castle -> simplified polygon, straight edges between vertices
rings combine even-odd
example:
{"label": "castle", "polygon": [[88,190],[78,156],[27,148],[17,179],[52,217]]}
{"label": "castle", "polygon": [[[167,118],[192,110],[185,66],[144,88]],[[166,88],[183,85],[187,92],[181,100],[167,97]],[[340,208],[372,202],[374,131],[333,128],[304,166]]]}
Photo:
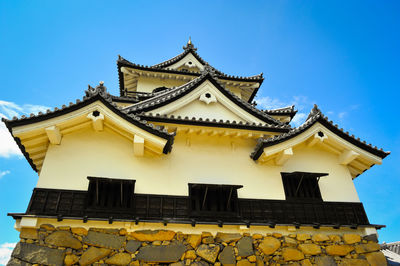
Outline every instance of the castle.
{"label": "castle", "polygon": [[151,66],[138,65],[120,57],[117,62],[120,88],[120,96],[109,95],[103,82],[86,90],[83,99],[37,115],[3,120],[28,162],[39,177],[26,212],[8,214],[14,218],[21,238],[8,265],[88,265],[92,264],[133,265],[159,264],[188,265],[387,265],[378,243],[377,229],[384,226],[370,223],[352,180],[376,164],[380,164],[389,153],[364,142],[335,125],[315,105],[304,123],[296,128],[289,124],[296,114],[295,106],[260,111],[252,102],[263,81],[263,74],[247,77],[230,76],[213,67],[200,57],[190,39],[182,53],[164,62]]}

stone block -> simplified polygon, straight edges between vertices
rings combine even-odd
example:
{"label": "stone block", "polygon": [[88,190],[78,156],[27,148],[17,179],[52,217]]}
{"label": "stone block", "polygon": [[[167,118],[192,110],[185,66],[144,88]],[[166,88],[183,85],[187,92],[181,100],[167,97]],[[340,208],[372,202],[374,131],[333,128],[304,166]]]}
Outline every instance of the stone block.
{"label": "stone block", "polygon": [[313,265],[309,259],[305,259],[301,261],[301,266],[313,266]]}
{"label": "stone block", "polygon": [[368,243],[364,244],[360,244],[355,246],[355,249],[356,253],[360,254],[365,253],[377,251],[381,250],[380,249],[380,245],[377,243]]}
{"label": "stone block", "polygon": [[239,260],[236,265],[239,266],[254,266],[255,264],[256,263],[252,263],[246,259],[241,259],[243,260]]}
{"label": "stone block", "polygon": [[295,247],[297,246],[297,242],[296,239],[289,237],[285,236],[284,239],[285,246]]}
{"label": "stone block", "polygon": [[111,253],[111,250],[109,249],[103,248],[89,247],[82,255],[79,261],[79,264],[83,266],[92,264],[107,256]]}
{"label": "stone block", "polygon": [[303,241],[311,239],[311,236],[308,234],[297,234],[296,239],[299,241]]}
{"label": "stone block", "polygon": [[282,255],[284,260],[287,261],[297,261],[302,260],[304,259],[304,255],[302,252],[295,248],[284,248],[282,251]]}
{"label": "stone block", "polygon": [[38,238],[38,231],[34,228],[22,228],[20,232],[20,238],[23,239],[33,239],[37,240]]}
{"label": "stone block", "polygon": [[214,243],[214,239],[211,235],[211,238],[210,236],[208,237],[202,238],[202,243],[205,244],[210,244]]}
{"label": "stone block", "polygon": [[131,259],[131,258],[130,254],[126,253],[118,253],[105,260],[105,263],[109,265],[127,265],[130,263]]}
{"label": "stone block", "polygon": [[192,260],[196,259],[197,256],[195,251],[193,250],[189,250],[185,252],[185,259],[190,259]]}
{"label": "stone block", "polygon": [[180,243],[176,244],[155,246],[150,245],[146,246],[140,248],[136,258],[141,261],[148,262],[170,263],[179,261],[186,249],[184,245]]}
{"label": "stone block", "polygon": [[67,266],[73,265],[75,264],[79,261],[79,257],[74,254],[69,254],[65,256],[64,260],[64,264]]}
{"label": "stone block", "polygon": [[171,241],[174,237],[176,233],[174,231],[166,230],[139,230],[141,231],[137,231],[130,233],[131,236],[140,241],[152,242],[155,241]]}
{"label": "stone block", "polygon": [[40,229],[42,229],[48,231],[54,231],[56,230],[54,226],[50,224],[42,224],[41,226],[40,224]]}
{"label": "stone block", "polygon": [[249,256],[254,254],[253,245],[253,241],[252,237],[247,237],[249,236],[241,238],[237,243],[236,246],[238,249],[238,256],[245,257]]}
{"label": "stone block", "polygon": [[326,234],[316,234],[312,236],[312,241],[317,242],[323,242],[331,240],[329,238]]}
{"label": "stone block", "polygon": [[326,249],[327,254],[333,256],[344,256],[348,254],[355,249],[353,247],[349,245],[329,245],[331,246],[327,246]]}
{"label": "stone block", "polygon": [[264,240],[262,240],[259,246],[259,249],[266,255],[270,255],[280,248],[281,244],[281,242],[277,239],[273,237],[265,237]]}
{"label": "stone block", "polygon": [[126,238],[125,236],[121,236],[117,235],[104,233],[93,231],[89,231],[87,236],[83,237],[83,242],[88,245],[106,248],[117,249],[118,249],[122,248],[124,241],[125,243]]}
{"label": "stone block", "polygon": [[43,246],[38,246],[34,244],[23,243],[19,242],[16,246],[12,254],[12,257],[34,264],[55,265],[62,265],[64,261],[65,250],[54,249]]}
{"label": "stone block", "polygon": [[343,236],[343,240],[345,244],[354,244],[360,242],[361,242],[361,236],[356,234],[344,234]]}
{"label": "stone block", "polygon": [[238,233],[223,233],[217,232],[215,240],[219,243],[224,242],[226,243],[235,242],[242,238],[242,235]]}
{"label": "stone block", "polygon": [[371,266],[387,266],[387,261],[385,257],[382,252],[371,252],[373,253],[369,253],[365,254],[365,256],[368,262]]}
{"label": "stone block", "polygon": [[322,253],[321,247],[315,244],[300,244],[298,247],[304,254],[309,255],[317,255]]}
{"label": "stone block", "polygon": [[88,230],[82,227],[74,227],[76,228],[71,228],[72,233],[78,235],[82,236],[86,236],[88,234]]}
{"label": "stone block", "polygon": [[371,235],[364,236],[363,239],[369,241],[378,242],[378,238],[377,234],[369,234]]}
{"label": "stone block", "polygon": [[127,241],[126,245],[125,250],[132,254],[136,252],[141,245],[142,243],[140,241],[134,240],[131,240]]}
{"label": "stone block", "polygon": [[328,236],[331,242],[336,243],[341,242],[342,238],[341,240],[341,236],[337,235],[330,235]]}
{"label": "stone block", "polygon": [[333,257],[327,256],[317,256],[319,257],[315,257],[315,265],[318,266],[337,266],[337,263],[335,261]]}
{"label": "stone block", "polygon": [[207,245],[203,244],[199,246],[196,251],[196,254],[205,260],[211,263],[215,263],[216,260],[218,256],[220,249],[220,247],[218,246],[211,247]]}
{"label": "stone block", "polygon": [[45,243],[48,245],[53,245],[59,247],[68,247],[74,249],[81,249],[82,245],[80,241],[74,237],[73,236],[69,231],[56,231],[51,234],[45,238]]}
{"label": "stone block", "polygon": [[235,249],[231,246],[226,246],[220,254],[219,256],[219,260],[223,266],[227,265],[231,266],[236,264],[236,260],[234,250]]}
{"label": "stone block", "polygon": [[341,266],[368,266],[370,265],[366,260],[362,259],[350,259],[346,258],[341,261],[340,261],[338,265]]}
{"label": "stone block", "polygon": [[187,238],[187,241],[195,250],[199,244],[200,246],[201,240],[201,235],[197,234],[189,234]]}

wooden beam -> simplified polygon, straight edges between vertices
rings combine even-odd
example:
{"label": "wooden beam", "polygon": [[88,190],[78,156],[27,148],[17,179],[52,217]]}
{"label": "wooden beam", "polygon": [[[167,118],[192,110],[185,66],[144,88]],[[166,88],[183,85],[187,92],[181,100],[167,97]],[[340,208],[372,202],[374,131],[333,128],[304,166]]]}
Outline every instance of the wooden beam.
{"label": "wooden beam", "polygon": [[135,134],[133,142],[134,148],[134,155],[137,156],[143,156],[144,154],[144,138],[141,137]]}
{"label": "wooden beam", "polygon": [[316,133],[307,141],[307,147],[311,147],[318,143],[322,143],[324,140],[328,138],[325,134],[320,131]]}
{"label": "wooden beam", "polygon": [[291,156],[293,156],[293,152],[292,148],[288,148],[279,153],[275,161],[277,165],[282,165],[286,163]]}
{"label": "wooden beam", "polygon": [[339,163],[343,165],[348,165],[350,163],[360,155],[360,154],[351,150],[345,150],[339,157]]}
{"label": "wooden beam", "polygon": [[102,131],[104,127],[104,115],[102,114],[98,111],[96,111],[89,113],[87,116],[87,118],[91,119],[93,123],[92,123],[94,131]]}
{"label": "wooden beam", "polygon": [[49,140],[51,144],[54,144],[59,145],[61,142],[62,136],[58,127],[56,126],[51,126],[46,128],[45,129],[46,133]]}

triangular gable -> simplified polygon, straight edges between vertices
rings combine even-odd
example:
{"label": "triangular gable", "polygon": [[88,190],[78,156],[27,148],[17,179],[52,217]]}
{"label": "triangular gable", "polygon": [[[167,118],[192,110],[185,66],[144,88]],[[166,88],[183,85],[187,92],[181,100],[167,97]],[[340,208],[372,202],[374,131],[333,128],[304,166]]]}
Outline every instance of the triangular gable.
{"label": "triangular gable", "polygon": [[[262,74],[246,77],[228,75],[210,65],[196,52],[197,48],[196,49],[190,40],[187,45],[183,47],[184,52],[168,60],[152,66],[146,66],[133,63],[119,56],[117,61],[120,91],[120,96],[127,96],[127,91],[131,89],[136,90],[136,84],[132,80],[136,80],[139,75],[161,75],[161,78],[165,78],[167,73],[167,77],[179,78],[190,79],[200,75],[206,66],[207,67],[211,68],[215,75],[228,85],[236,84],[235,86],[239,86],[238,84],[246,84],[244,88],[245,92],[242,96],[247,102],[251,103],[255,96],[264,79]],[[132,69],[134,73],[124,73],[126,72],[130,72]],[[126,82],[125,79],[129,79],[131,81]]]}
{"label": "triangular gable", "polygon": [[196,105],[203,108],[196,108],[204,113],[194,116],[211,119],[217,118],[205,116],[214,108],[225,111],[225,117],[220,119],[224,120],[234,119],[238,119],[243,122],[262,123],[277,125],[287,128],[288,126],[255,108],[251,105],[237,97],[222,86],[218,82],[207,69],[200,77],[182,86],[168,90],[150,99],[139,103],[125,109],[132,113],[144,113],[175,114],[183,117],[193,115],[194,107],[189,111],[192,106],[188,104]]}
{"label": "triangular gable", "polygon": [[316,106],[315,106],[304,124],[299,127],[288,132],[272,138],[266,139],[260,139],[254,151],[251,155],[252,158],[261,162],[273,161],[281,166],[293,153],[292,147],[303,145],[310,147],[317,145],[329,151],[338,155],[338,164],[347,165],[353,177],[357,176],[376,164],[381,164],[383,158],[384,158],[391,152],[386,152],[381,149],[379,150],[371,145],[359,140],[340,129],[325,117]]}
{"label": "triangular gable", "polygon": [[96,131],[101,131],[106,127],[116,133],[124,137],[132,140],[134,149],[134,154],[138,156],[143,156],[145,150],[153,154],[167,153],[171,151],[174,135],[166,131],[147,123],[136,116],[127,114],[122,112],[111,104],[111,96],[105,92],[105,87],[101,85],[94,88],[90,87],[83,101],[77,100],[76,104],[71,104],[67,107],[65,106],[61,109],[56,108],[53,112],[49,111],[45,114],[41,113],[37,116],[23,117],[21,119],[3,120],[24,155],[32,167],[36,171],[40,171],[49,144],[53,144],[57,145],[61,143],[63,135],[85,128],[91,127]]}

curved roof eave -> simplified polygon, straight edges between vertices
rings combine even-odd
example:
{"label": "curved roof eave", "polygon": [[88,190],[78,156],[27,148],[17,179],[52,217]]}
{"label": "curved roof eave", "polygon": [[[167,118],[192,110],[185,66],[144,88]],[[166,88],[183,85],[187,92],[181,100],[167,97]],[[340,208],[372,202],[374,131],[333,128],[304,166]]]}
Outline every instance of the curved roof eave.
{"label": "curved roof eave", "polygon": [[49,110],[45,113],[39,112],[36,116],[32,113],[29,117],[23,116],[20,118],[15,117],[11,120],[3,118],[2,119],[23,154],[33,169],[33,170],[38,171],[36,166],[26,151],[19,138],[14,136],[11,130],[16,127],[32,124],[70,113],[97,101],[101,102],[108,108],[122,118],[140,128],[152,134],[167,140],[167,142],[162,152],[166,154],[171,151],[175,133],[169,133],[166,130],[152,124],[148,124],[146,120],[143,120],[139,117],[133,114],[126,113],[119,109],[116,105],[112,103],[112,96],[106,92],[106,87],[101,83],[100,85],[94,88],[90,86],[82,100],[77,99],[75,103],[70,102],[69,106],[63,105],[61,109],[57,108],[53,110]]}
{"label": "curved roof eave", "polygon": [[259,140],[254,150],[249,157],[256,161],[262,154],[264,148],[278,144],[286,141],[295,137],[304,132],[312,126],[318,122],[324,126],[332,132],[341,138],[358,147],[366,151],[383,159],[391,152],[386,152],[382,149],[378,149],[376,146],[374,147],[370,144],[368,144],[364,141],[362,141],[358,138],[341,129],[326,117],[322,113],[315,104],[314,107],[311,111],[306,121],[302,125],[298,127],[293,129],[287,133],[282,134],[268,139],[259,139]]}

